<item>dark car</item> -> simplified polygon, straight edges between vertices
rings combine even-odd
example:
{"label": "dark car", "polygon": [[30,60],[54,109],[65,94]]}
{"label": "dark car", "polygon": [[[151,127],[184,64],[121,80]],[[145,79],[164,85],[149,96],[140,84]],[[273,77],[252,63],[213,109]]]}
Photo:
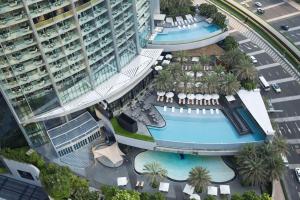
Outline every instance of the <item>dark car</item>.
{"label": "dark car", "polygon": [[257,8],[257,13],[260,14],[264,14],[265,12],[266,11],[261,8]]}
{"label": "dark car", "polygon": [[287,25],[283,25],[282,24],[281,29],[287,31],[289,30],[289,26]]}

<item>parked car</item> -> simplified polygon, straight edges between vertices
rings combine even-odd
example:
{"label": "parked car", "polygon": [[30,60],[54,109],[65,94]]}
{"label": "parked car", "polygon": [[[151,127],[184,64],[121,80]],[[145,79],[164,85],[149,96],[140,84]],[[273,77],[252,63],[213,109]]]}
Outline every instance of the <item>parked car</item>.
{"label": "parked car", "polygon": [[298,182],[300,182],[300,168],[295,168],[295,171]]}
{"label": "parked car", "polygon": [[287,31],[289,30],[289,26],[287,25],[283,25],[282,24],[281,29]]}
{"label": "parked car", "polygon": [[284,166],[288,166],[288,160],[286,156],[286,154],[285,156],[282,152],[281,157],[282,159],[284,164],[286,165]]}
{"label": "parked car", "polygon": [[260,2],[255,2],[255,4],[257,7],[261,7],[262,5],[262,3]]}
{"label": "parked car", "polygon": [[271,83],[272,87],[276,93],[280,93],[281,91],[281,89],[277,83],[273,83],[272,85]]}
{"label": "parked car", "polygon": [[257,8],[257,13],[260,14],[264,14],[266,12],[261,8]]}
{"label": "parked car", "polygon": [[254,56],[250,56],[251,61],[254,65],[255,64],[258,62],[256,58]]}

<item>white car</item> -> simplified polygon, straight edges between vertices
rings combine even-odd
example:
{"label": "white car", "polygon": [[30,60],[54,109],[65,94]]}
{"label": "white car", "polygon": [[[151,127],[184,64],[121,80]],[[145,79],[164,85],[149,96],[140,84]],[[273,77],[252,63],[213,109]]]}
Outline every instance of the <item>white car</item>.
{"label": "white car", "polygon": [[257,7],[261,7],[262,5],[262,3],[260,2],[255,2],[255,4]]}
{"label": "white car", "polygon": [[280,93],[281,91],[281,89],[277,83],[273,83],[272,86],[274,90],[276,93]]}
{"label": "white car", "polygon": [[295,171],[298,182],[300,182],[300,168],[295,168]]}
{"label": "white car", "polygon": [[253,64],[256,64],[258,61],[257,60],[254,56],[250,56],[250,58]]}

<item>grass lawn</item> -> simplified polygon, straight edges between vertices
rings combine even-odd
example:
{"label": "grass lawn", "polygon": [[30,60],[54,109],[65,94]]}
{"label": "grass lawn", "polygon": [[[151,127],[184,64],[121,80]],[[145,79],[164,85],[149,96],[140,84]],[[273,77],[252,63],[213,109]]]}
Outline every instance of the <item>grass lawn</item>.
{"label": "grass lawn", "polygon": [[116,118],[115,117],[111,119],[111,122],[116,134],[131,138],[145,141],[154,142],[154,141],[153,137],[137,133],[133,133],[126,130],[121,127],[118,122]]}
{"label": "grass lawn", "polygon": [[2,167],[0,167],[0,174],[6,173],[7,171],[7,169]]}

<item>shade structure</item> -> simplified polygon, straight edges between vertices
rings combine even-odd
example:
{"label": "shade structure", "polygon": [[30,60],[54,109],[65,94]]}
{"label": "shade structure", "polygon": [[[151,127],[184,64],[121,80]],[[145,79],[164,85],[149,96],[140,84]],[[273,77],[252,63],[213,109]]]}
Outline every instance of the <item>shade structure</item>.
{"label": "shade structure", "polygon": [[162,61],[164,58],[164,56],[159,56],[157,59],[158,61]]}
{"label": "shade structure", "polygon": [[187,98],[192,100],[195,99],[195,95],[193,94],[189,94],[188,93]]}
{"label": "shade structure", "polygon": [[191,194],[190,197],[190,199],[201,200],[201,197],[197,194]]}
{"label": "shade structure", "polygon": [[203,73],[201,72],[197,72],[196,74],[196,78],[197,77],[199,78],[203,76]]}
{"label": "shade structure", "polygon": [[185,75],[192,77],[194,77],[194,73],[195,72],[189,71],[185,73],[187,74]]}
{"label": "shade structure", "polygon": [[218,188],[214,186],[208,186],[207,193],[208,195],[217,196],[218,192]]}
{"label": "shade structure", "polygon": [[170,64],[170,60],[163,60],[162,63],[162,65],[169,65]]}
{"label": "shade structure", "polygon": [[190,195],[192,195],[194,192],[195,187],[194,189],[194,187],[188,184],[186,184],[183,190],[183,193]]}
{"label": "shade structure", "polygon": [[172,55],[170,54],[168,54],[164,57],[167,59],[172,59]]}
{"label": "shade structure", "polygon": [[159,96],[164,96],[165,94],[166,93],[162,91],[158,91],[157,94]]}
{"label": "shade structure", "polygon": [[110,160],[113,164],[114,165],[123,161],[123,156],[125,155],[119,148],[117,143],[115,141],[115,143],[109,146],[106,146],[99,149],[93,148],[92,147],[92,152],[94,156],[94,160],[95,159],[102,157],[105,157]]}
{"label": "shade structure", "polygon": [[192,57],[192,62],[199,62],[199,57]]}
{"label": "shade structure", "polygon": [[172,92],[167,92],[165,96],[168,98],[170,98],[174,97],[174,93]]}
{"label": "shade structure", "polygon": [[229,195],[230,193],[230,186],[228,185],[220,185],[220,194]]}
{"label": "shade structure", "polygon": [[168,192],[169,188],[169,183],[164,182],[160,182],[159,189],[159,191],[166,192]]}
{"label": "shade structure", "polygon": [[157,71],[159,71],[163,69],[163,67],[158,65],[157,67],[156,65],[154,69]]}
{"label": "shade structure", "polygon": [[178,96],[179,99],[185,99],[186,98],[186,94],[182,93],[179,93]]}
{"label": "shade structure", "polygon": [[204,99],[204,95],[200,94],[196,94],[195,97],[197,100],[201,100]]}
{"label": "shade structure", "polygon": [[154,14],[153,17],[154,20],[160,21],[164,21],[166,17],[166,14]]}
{"label": "shade structure", "polygon": [[126,186],[128,182],[128,181],[127,177],[118,177],[117,180],[117,185],[120,186]]}
{"label": "shade structure", "polygon": [[204,97],[205,100],[210,100],[212,98],[211,95],[205,94]]}
{"label": "shade structure", "polygon": [[228,102],[235,101],[236,100],[234,96],[233,95],[229,95],[225,97]]}
{"label": "shade structure", "polygon": [[217,94],[213,94],[211,95],[212,99],[219,99],[219,95]]}

